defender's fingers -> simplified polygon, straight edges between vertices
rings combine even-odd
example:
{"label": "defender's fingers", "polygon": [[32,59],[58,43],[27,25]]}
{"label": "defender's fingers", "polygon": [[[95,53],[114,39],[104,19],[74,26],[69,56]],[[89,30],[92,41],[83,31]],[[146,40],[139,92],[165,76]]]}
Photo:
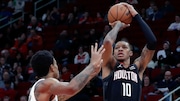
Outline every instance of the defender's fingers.
{"label": "defender's fingers", "polygon": [[104,45],[100,45],[102,46],[98,49],[98,53],[99,53],[104,49]]}
{"label": "defender's fingers", "polygon": [[101,67],[102,67],[103,59],[102,59],[97,63],[100,63],[96,66]]}
{"label": "defender's fingers", "polygon": [[91,53],[95,52],[94,51],[94,47],[95,46],[91,45]]}
{"label": "defender's fingers", "polygon": [[98,45],[96,42],[95,45],[94,51],[97,51]]}
{"label": "defender's fingers", "polygon": [[105,51],[105,49],[104,47],[100,54],[102,55]]}

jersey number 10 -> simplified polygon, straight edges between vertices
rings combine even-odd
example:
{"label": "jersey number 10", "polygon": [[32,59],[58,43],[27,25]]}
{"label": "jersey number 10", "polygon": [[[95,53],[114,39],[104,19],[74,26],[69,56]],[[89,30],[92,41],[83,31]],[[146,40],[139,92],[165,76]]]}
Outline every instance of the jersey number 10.
{"label": "jersey number 10", "polygon": [[123,96],[125,96],[130,97],[131,95],[131,84],[129,83],[122,83],[123,89],[122,88],[123,92]]}

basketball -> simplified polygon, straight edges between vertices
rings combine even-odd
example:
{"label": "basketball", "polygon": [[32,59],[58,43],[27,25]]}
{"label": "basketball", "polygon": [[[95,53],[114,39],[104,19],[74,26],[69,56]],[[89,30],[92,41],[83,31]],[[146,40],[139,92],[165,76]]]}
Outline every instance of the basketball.
{"label": "basketball", "polygon": [[110,7],[109,11],[108,12],[108,19],[109,23],[113,23],[114,21],[118,21],[118,20],[126,24],[130,24],[132,20],[132,16],[129,11],[128,8],[120,3],[116,4]]}

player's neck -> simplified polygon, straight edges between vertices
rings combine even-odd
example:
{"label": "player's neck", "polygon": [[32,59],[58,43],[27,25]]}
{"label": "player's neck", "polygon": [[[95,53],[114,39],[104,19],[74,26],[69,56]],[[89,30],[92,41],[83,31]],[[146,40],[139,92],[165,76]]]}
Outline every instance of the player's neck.
{"label": "player's neck", "polygon": [[130,62],[126,61],[119,61],[120,64],[124,66],[122,67],[128,68],[130,64]]}

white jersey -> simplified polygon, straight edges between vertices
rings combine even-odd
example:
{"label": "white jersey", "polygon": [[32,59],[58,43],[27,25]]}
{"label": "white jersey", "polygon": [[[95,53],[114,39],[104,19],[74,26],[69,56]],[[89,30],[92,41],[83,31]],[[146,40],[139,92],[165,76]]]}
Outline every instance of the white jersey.
{"label": "white jersey", "polygon": [[[36,99],[34,93],[35,88],[36,84],[43,80],[46,80],[44,79],[39,79],[32,87],[30,91],[30,92],[29,96],[28,101],[36,101]],[[53,100],[50,101],[58,101],[58,96],[56,94]],[[52,79],[53,79],[53,78],[52,77]],[[54,80],[55,80],[55,79],[54,78]]]}

